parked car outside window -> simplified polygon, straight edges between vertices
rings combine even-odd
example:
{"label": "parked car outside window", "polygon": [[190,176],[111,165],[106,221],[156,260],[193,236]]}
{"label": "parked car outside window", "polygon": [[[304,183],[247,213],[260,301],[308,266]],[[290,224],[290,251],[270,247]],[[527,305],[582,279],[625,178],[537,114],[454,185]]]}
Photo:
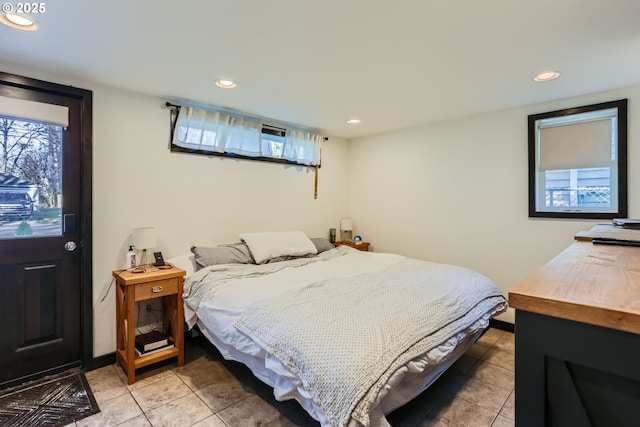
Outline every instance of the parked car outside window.
{"label": "parked car outside window", "polygon": [[27,193],[7,192],[0,192],[0,220],[18,220],[27,219],[31,217],[33,210],[33,202]]}

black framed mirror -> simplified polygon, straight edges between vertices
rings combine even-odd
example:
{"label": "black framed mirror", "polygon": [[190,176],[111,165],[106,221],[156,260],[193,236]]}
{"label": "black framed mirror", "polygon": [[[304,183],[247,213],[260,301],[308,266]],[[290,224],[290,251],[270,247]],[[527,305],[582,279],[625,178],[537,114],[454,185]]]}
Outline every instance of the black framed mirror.
{"label": "black framed mirror", "polygon": [[627,99],[614,101],[530,115],[528,117],[529,193],[529,217],[592,219],[626,218],[628,209],[627,192]]}

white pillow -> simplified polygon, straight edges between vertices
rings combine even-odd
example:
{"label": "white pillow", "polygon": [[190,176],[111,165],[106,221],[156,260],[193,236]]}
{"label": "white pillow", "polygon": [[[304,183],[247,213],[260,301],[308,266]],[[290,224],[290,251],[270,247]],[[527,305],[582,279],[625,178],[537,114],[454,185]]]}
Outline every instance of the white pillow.
{"label": "white pillow", "polygon": [[171,258],[166,260],[166,263],[173,265],[178,268],[185,270],[187,276],[194,273],[200,267],[195,263],[195,259],[194,254],[190,254],[186,254]]}
{"label": "white pillow", "polygon": [[254,259],[257,264],[262,264],[274,258],[285,256],[303,256],[311,254],[317,254],[317,248],[309,238],[302,231],[292,231],[288,232],[276,232],[246,233],[239,236],[249,248]]}

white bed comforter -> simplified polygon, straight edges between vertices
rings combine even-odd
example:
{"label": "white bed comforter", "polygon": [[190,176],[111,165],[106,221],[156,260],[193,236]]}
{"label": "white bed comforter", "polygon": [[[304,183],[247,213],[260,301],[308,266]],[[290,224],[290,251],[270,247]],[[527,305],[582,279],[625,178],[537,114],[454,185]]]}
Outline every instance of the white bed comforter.
{"label": "white bed comforter", "polygon": [[369,425],[368,414],[377,395],[395,370],[468,327],[485,313],[503,309],[506,303],[496,285],[484,276],[464,268],[409,259],[398,255],[363,253],[342,247],[338,250],[325,252],[317,257],[264,265],[229,265],[209,267],[187,278],[185,285],[185,317],[191,327],[198,318],[203,318],[210,329],[215,328],[218,339],[231,348],[251,353],[257,343],[299,378],[310,396],[332,426],[345,426],[353,419],[365,426]]}

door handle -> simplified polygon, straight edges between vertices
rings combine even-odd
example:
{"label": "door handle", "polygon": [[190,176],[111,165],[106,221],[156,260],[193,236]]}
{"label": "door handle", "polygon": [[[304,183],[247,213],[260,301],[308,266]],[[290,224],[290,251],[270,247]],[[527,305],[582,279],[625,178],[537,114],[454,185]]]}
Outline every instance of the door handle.
{"label": "door handle", "polygon": [[69,241],[65,243],[64,247],[66,251],[71,252],[75,250],[77,246],[77,244],[73,241]]}

